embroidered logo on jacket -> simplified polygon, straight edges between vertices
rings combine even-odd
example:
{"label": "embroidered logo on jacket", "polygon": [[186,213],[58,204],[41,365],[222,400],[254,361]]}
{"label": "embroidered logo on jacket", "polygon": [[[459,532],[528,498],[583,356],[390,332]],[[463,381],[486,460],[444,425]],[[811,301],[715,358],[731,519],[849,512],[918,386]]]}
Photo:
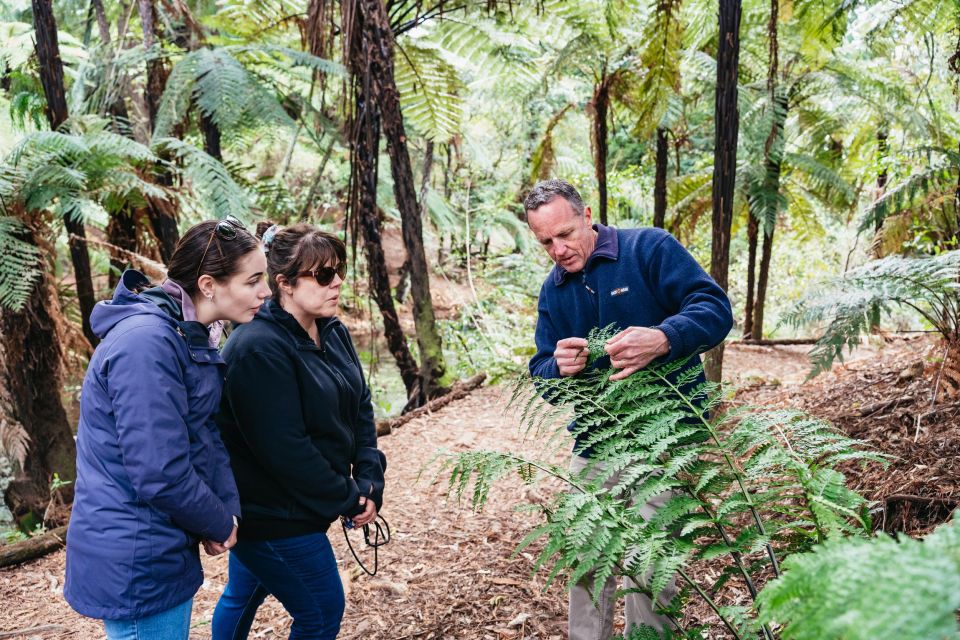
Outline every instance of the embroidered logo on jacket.
{"label": "embroidered logo on jacket", "polygon": [[622,287],[616,288],[610,291],[610,295],[614,297],[622,295],[629,291],[629,287],[626,286]]}

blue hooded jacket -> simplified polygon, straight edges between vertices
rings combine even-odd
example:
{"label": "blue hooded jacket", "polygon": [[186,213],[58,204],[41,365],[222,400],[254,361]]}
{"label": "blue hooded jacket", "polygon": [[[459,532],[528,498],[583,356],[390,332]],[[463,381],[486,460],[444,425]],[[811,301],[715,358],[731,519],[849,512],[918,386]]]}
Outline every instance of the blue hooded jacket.
{"label": "blue hooded jacket", "polygon": [[238,497],[227,455],[212,417],[219,406],[225,364],[216,349],[209,346],[207,330],[200,323],[180,321],[180,306],[158,288],[142,291],[149,283],[140,272],[126,271],[111,301],[97,303],[91,315],[91,327],[102,339],[91,360],[82,386],[77,444],[77,475],[75,499],[67,536],[67,558],[64,597],[80,614],[99,619],[135,619],[163,611],[192,598],[203,581],[197,542],[202,539],[225,541],[233,529],[233,516],[241,514]]}

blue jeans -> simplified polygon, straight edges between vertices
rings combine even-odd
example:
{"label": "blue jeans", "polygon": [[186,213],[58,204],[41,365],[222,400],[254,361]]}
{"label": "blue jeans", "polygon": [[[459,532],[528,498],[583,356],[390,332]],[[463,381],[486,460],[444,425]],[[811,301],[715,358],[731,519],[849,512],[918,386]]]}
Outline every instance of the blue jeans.
{"label": "blue jeans", "polygon": [[129,620],[103,620],[105,631],[108,640],[187,640],[189,636],[191,613],[193,599],[191,598],[181,604],[156,614],[141,618]]}
{"label": "blue jeans", "polygon": [[212,623],[212,640],[241,640],[247,637],[258,608],[268,594],[272,594],[293,618],[289,639],[334,640],[338,634],[345,604],[345,597],[332,548],[326,534],[319,533],[295,537],[260,541],[241,540],[230,552],[228,582],[214,612]]}

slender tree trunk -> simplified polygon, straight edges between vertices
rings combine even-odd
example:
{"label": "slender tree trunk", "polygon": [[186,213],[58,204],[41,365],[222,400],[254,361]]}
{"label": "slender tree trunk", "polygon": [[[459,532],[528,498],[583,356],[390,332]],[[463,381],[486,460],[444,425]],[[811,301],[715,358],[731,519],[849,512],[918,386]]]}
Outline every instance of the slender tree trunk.
{"label": "slender tree trunk", "polygon": [[376,103],[371,98],[371,78],[366,72],[368,67],[369,49],[361,36],[363,16],[358,10],[355,3],[344,3],[342,21],[346,28],[344,57],[350,62],[355,107],[348,137],[351,147],[351,186],[349,194],[349,210],[358,222],[359,230],[363,237],[371,294],[377,304],[383,318],[385,335],[389,349],[395,360],[406,389],[408,401],[404,412],[423,405],[426,401],[419,366],[410,353],[393,300],[381,237],[381,218],[376,199],[377,194],[380,133],[380,118]]}
{"label": "slender tree trunk", "polygon": [[768,194],[773,194],[772,203],[773,211],[764,211],[764,238],[757,291],[756,307],[754,311],[753,330],[755,338],[762,339],[766,294],[772,254],[773,240],[780,209],[780,180],[784,141],[784,128],[789,106],[789,97],[784,91],[778,91],[778,62],[779,58],[778,25],[779,0],[770,0],[770,14],[768,26],[769,59],[767,83],[770,103],[773,113],[772,125],[764,148],[765,162],[765,174],[763,190]]}
{"label": "slender tree trunk", "polygon": [[664,228],[667,203],[667,184],[668,158],[669,152],[667,134],[667,129],[657,128],[656,133],[657,138],[656,149],[654,193],[654,203],[653,226],[659,228]]}
{"label": "slender tree trunk", "polygon": [[204,151],[209,155],[221,162],[223,161],[221,143],[221,134],[219,128],[207,114],[200,113],[199,124],[204,140]]}
{"label": "slender tree trunk", "polygon": [[[422,176],[421,186],[419,194],[420,210],[421,220],[427,217],[427,198],[434,159],[434,141],[428,140],[426,146],[424,157],[424,164]],[[401,268],[400,279],[396,288],[396,300],[401,303],[405,302],[409,289],[410,263],[408,256]]]}
{"label": "slender tree trunk", "polygon": [[[371,293],[379,308],[384,321],[384,334],[390,351],[396,362],[407,393],[409,409],[416,408],[425,402],[418,365],[410,353],[393,300],[382,242],[381,216],[376,203],[377,157],[379,142],[378,127],[372,125],[371,130],[361,124],[361,132],[357,142],[358,176],[360,182],[360,200],[357,212],[364,242],[364,248],[369,276]],[[358,103],[362,103],[362,98],[358,97]]]}
{"label": "slender tree trunk", "polygon": [[[885,161],[889,153],[888,132],[886,128],[882,128],[877,131],[876,135],[878,146],[878,158],[881,162]],[[888,174],[885,163],[881,169],[877,177],[877,193],[878,197],[882,196],[888,181]],[[875,233],[879,232],[883,225],[883,218],[878,217],[875,221]]]}
{"label": "slender tree trunk", "polygon": [[[715,109],[715,142],[712,190],[713,205],[711,262],[710,275],[726,291],[728,287],[729,253],[736,171],[736,160],[739,120],[737,105],[737,94],[741,0],[719,0],[719,42],[717,58],[717,79]],[[708,378],[718,382],[722,376],[723,348],[722,344],[708,352],[705,368]]]}
{"label": "slender tree trunk", "polygon": [[[6,423],[7,430],[21,426],[29,437],[27,453],[23,467],[7,489],[4,498],[13,515],[19,520],[32,512],[38,518],[42,516],[50,499],[49,488],[53,472],[69,482],[75,479],[76,446],[60,399],[63,388],[61,375],[62,337],[57,328],[57,319],[62,313],[59,307],[51,268],[41,268],[41,273],[24,307],[19,312],[0,308],[0,424]],[[30,215],[21,210],[17,218],[26,219],[28,230],[21,238],[48,254],[53,248],[45,245],[44,238],[49,231],[47,223],[38,212]],[[69,485],[62,496],[67,504],[72,501],[73,486]]]}
{"label": "slender tree trunk", "polygon": [[[131,252],[137,252],[136,220],[143,214],[129,203],[111,215],[107,227],[108,243]],[[118,94],[108,109],[111,120],[111,128],[119,135],[126,135],[131,129],[124,125],[131,122],[123,96]],[[109,26],[101,0],[91,0],[91,9],[95,14],[101,41],[106,49],[110,46],[111,40]],[[125,256],[113,254],[110,259],[111,268],[109,279],[111,288],[116,286],[120,274],[129,263]],[[113,53],[108,51],[107,55],[112,59]]]}
{"label": "slender tree trunk", "polygon": [[[175,209],[168,202],[151,200],[148,204],[147,211],[152,230],[157,240],[161,258],[165,263],[169,262],[179,239],[179,233]],[[168,73],[160,59],[151,59],[146,62],[146,81],[144,89],[144,100],[147,106],[149,121],[146,128],[152,136],[155,126],[158,108],[164,91]],[[153,0],[139,0],[138,7],[143,35],[144,48],[149,50],[157,45]],[[173,185],[173,179],[168,171],[158,168],[155,179],[158,184],[169,187]]]}
{"label": "slender tree trunk", "polygon": [[749,339],[753,337],[753,324],[754,302],[756,275],[756,256],[758,243],[759,227],[759,222],[756,217],[752,213],[748,211],[748,259],[747,282],[747,292],[745,309],[744,314],[743,339]]}
{"label": "slender tree trunk", "polygon": [[420,368],[424,394],[428,399],[443,393],[446,370],[440,336],[437,329],[430,291],[429,272],[423,244],[422,222],[416,192],[412,167],[406,143],[407,137],[401,113],[393,66],[394,45],[392,33],[383,0],[360,0],[358,4],[363,16],[363,40],[370,54],[368,72],[372,81],[373,96],[380,111],[381,121],[391,162],[395,200],[401,215],[402,233],[410,264],[413,312],[421,361]]}
{"label": "slender tree trunk", "polygon": [[764,234],[759,276],[758,281],[756,306],[754,311],[753,328],[752,338],[763,339],[763,331],[765,303],[770,267],[775,228],[771,228]]}
{"label": "slender tree trunk", "polygon": [[600,223],[606,225],[608,221],[607,170],[608,140],[608,113],[610,101],[608,79],[604,72],[599,83],[595,87],[590,105],[593,118],[592,131],[595,175],[598,186],[598,210]]}
{"label": "slender tree trunk", "polygon": [[[56,23],[53,13],[51,0],[32,0],[39,73],[47,103],[46,112],[51,129],[56,131],[68,118],[62,62],[60,57]],[[96,346],[99,340],[90,327],[90,317],[95,301],[90,260],[85,240],[86,234],[83,221],[70,215],[64,215],[64,222],[68,235],[68,239],[82,321],[83,333],[92,346]]]}

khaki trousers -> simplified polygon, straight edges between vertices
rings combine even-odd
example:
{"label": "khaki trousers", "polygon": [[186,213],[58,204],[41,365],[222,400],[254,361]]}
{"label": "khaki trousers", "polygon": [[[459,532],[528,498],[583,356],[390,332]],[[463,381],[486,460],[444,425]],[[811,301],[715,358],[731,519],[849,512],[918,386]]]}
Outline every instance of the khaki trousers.
{"label": "khaki trousers", "polygon": [[[568,628],[570,640],[607,640],[613,636],[616,583],[616,576],[607,579],[595,607],[591,591],[594,580],[593,574],[589,573],[576,585],[571,588],[569,593]],[[631,627],[645,624],[659,630],[670,627],[670,623],[665,616],[655,614],[649,597],[638,592],[624,595],[626,624],[624,635],[628,634]],[[654,496],[641,510],[641,515],[648,519],[669,499],[670,493]],[[571,474],[577,474],[591,464],[590,459],[573,454],[569,468]],[[667,602],[677,593],[673,577],[659,597],[660,602]],[[610,489],[618,483],[620,474],[615,474],[604,483],[604,487]],[[636,583],[631,579],[623,577],[623,589],[636,588]],[[591,479],[599,472],[601,465],[594,463],[594,468],[590,473]]]}

